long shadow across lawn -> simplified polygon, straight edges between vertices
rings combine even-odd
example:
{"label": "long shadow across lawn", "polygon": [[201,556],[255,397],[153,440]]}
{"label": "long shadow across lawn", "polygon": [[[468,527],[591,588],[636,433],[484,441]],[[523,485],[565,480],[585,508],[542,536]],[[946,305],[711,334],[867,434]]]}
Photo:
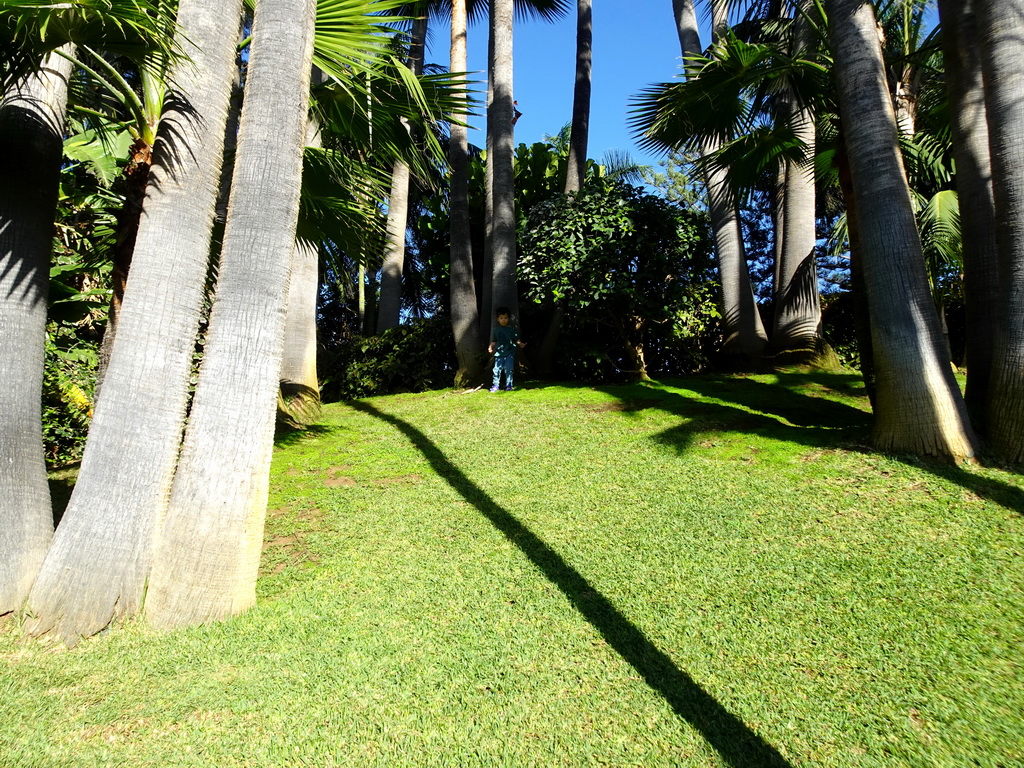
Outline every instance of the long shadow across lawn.
{"label": "long shadow across lawn", "polygon": [[556,552],[511,513],[500,506],[453,464],[431,440],[409,423],[379,410],[366,402],[352,402],[351,407],[392,425],[405,435],[430,463],[433,469],[494,525],[508,540],[514,544],[558,587],[573,606],[642,677],[647,684],[667,701],[678,716],[694,726],[731,766],[781,767],[790,766],[781,754],[709,694],[655,645],[604,596]]}
{"label": "long shadow across lawn", "polygon": [[[719,430],[744,431],[815,447],[868,450],[870,415],[850,405],[793,391],[787,386],[814,383],[843,394],[859,394],[847,377],[839,374],[778,374],[781,383],[777,385],[739,377],[689,377],[680,385],[704,397],[726,402],[711,403],[655,387],[634,397],[625,397],[622,388],[603,388],[621,400],[624,412],[652,407],[688,419],[654,437],[657,441],[683,451],[690,448],[695,438]],[[1013,512],[1024,515],[1024,490],[1003,481],[969,472],[958,466],[936,461],[921,461],[897,456],[896,458],[956,484]]]}

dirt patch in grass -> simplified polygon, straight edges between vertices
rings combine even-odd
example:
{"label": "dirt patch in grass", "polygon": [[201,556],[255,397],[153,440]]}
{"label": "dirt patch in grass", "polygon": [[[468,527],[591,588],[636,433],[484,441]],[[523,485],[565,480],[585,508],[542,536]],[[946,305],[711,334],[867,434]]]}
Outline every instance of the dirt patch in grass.
{"label": "dirt patch in grass", "polygon": [[396,477],[376,479],[372,483],[379,486],[406,485],[413,485],[422,481],[422,476],[418,474],[411,474]]}
{"label": "dirt patch in grass", "polygon": [[[311,550],[306,540],[307,533],[320,527],[319,522],[323,516],[323,511],[315,507],[307,509],[294,510],[290,505],[285,507],[269,510],[267,514],[268,528],[278,527],[274,520],[280,520],[280,527],[285,529],[282,533],[266,537],[263,545],[260,572],[260,576],[277,574],[289,567],[303,563],[315,563],[320,560]],[[289,524],[288,518],[299,521],[300,525]]]}
{"label": "dirt patch in grass", "polygon": [[353,487],[357,485],[355,479],[347,475],[342,474],[350,469],[349,465],[332,467],[327,470],[327,477],[324,481],[324,485],[329,488],[338,487]]}

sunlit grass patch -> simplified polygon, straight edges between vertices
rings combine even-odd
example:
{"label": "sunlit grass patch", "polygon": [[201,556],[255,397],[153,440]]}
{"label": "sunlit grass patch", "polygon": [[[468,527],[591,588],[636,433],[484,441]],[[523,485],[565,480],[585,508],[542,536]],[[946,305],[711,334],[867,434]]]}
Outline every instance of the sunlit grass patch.
{"label": "sunlit grass patch", "polygon": [[1000,469],[935,466],[874,454],[866,448],[869,420],[862,386],[854,375],[779,374],[745,377],[701,377],[622,387],[549,386],[498,394],[443,391],[328,406],[320,426],[282,441],[276,451],[257,608],[227,622],[157,636],[138,621],[67,651],[20,640],[12,619],[0,624],[0,765],[353,765],[357,766],[810,765],[1012,765],[1024,762],[1023,632],[1024,480]]}

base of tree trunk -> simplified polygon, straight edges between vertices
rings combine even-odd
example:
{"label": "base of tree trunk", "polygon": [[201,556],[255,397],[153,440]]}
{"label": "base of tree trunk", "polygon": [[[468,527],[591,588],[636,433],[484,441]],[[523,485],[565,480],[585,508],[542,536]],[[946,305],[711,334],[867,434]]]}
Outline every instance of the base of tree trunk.
{"label": "base of tree trunk", "polygon": [[277,424],[279,428],[294,429],[303,429],[316,422],[321,412],[321,403],[319,391],[306,385],[289,381],[280,381],[277,404]]}
{"label": "base of tree trunk", "polygon": [[767,349],[764,358],[765,363],[774,368],[797,366],[824,372],[835,372],[842,369],[842,364],[838,356],[829,344],[821,338],[810,340],[806,345],[779,350]]}

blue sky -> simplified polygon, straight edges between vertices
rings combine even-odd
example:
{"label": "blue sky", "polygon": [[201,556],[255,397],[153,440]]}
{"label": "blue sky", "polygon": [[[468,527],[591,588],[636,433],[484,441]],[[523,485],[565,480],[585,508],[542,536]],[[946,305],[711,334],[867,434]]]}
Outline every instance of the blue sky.
{"label": "blue sky", "polygon": [[[589,157],[598,158],[607,150],[627,151],[638,161],[653,164],[657,158],[639,151],[626,125],[629,98],[648,84],[672,80],[681,62],[670,0],[595,0],[594,4],[594,52]],[[516,124],[515,142],[527,144],[542,140],[545,134],[554,134],[571,119],[575,60],[575,11],[555,23],[517,20],[514,35],[514,94],[523,117]],[[469,28],[469,70],[477,72],[481,90],[486,87],[487,24],[479,21]],[[434,29],[427,61],[448,66],[448,33],[437,25]],[[482,147],[484,140],[482,130],[470,132],[470,141]],[[482,114],[471,121],[475,128],[483,129],[486,121]]]}
{"label": "blue sky", "polygon": [[[630,98],[651,83],[670,81],[680,73],[681,57],[670,0],[595,0],[593,4],[594,33],[593,74],[589,156],[598,160],[607,150],[627,151],[636,161],[654,165],[660,157],[639,150],[627,126]],[[575,54],[575,2],[571,13],[556,23],[517,20],[514,35],[514,95],[523,114],[516,126],[515,142],[528,144],[542,140],[546,134],[554,134],[571,119]],[[487,22],[478,22],[469,29],[469,70],[476,72],[481,90],[486,88]],[[435,24],[427,61],[443,65],[448,65],[448,32]],[[481,114],[470,122],[479,130],[470,132],[470,142],[483,147],[485,118]],[[709,44],[706,22],[701,22],[702,45]]]}

